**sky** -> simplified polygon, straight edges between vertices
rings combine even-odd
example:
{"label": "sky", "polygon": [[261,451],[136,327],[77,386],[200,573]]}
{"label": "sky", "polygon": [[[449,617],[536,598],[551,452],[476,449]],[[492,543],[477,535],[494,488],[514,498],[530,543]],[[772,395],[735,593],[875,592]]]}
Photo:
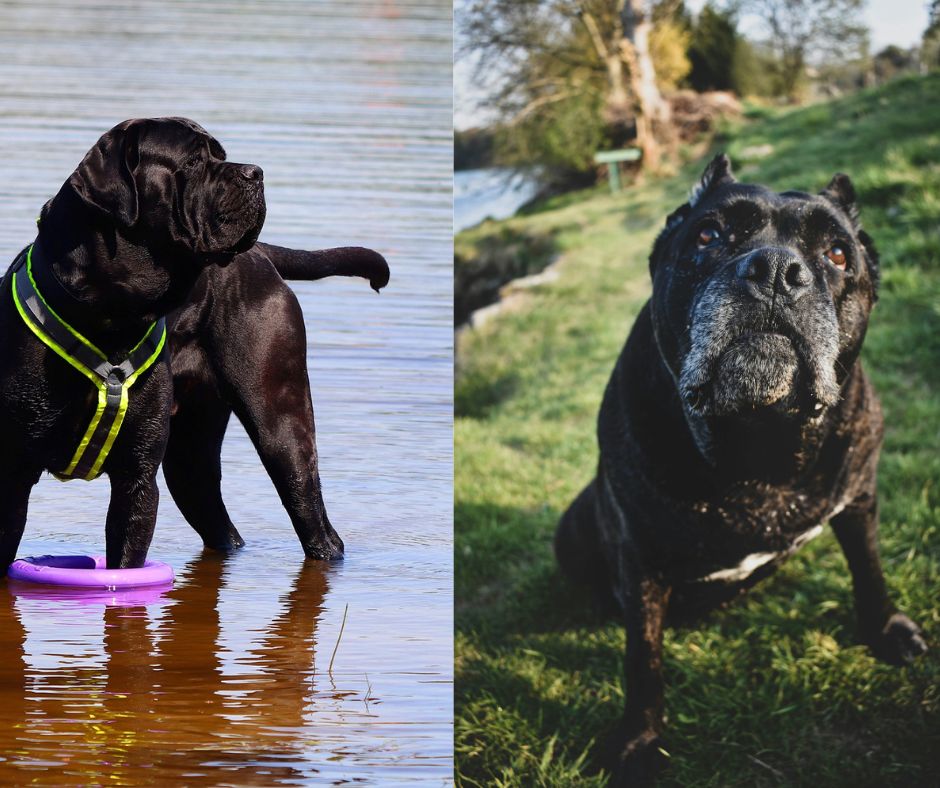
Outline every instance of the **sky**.
{"label": "sky", "polygon": [[[871,52],[877,52],[891,43],[906,48],[918,43],[927,24],[927,0],[867,0],[866,18],[871,32]],[[476,106],[486,95],[472,83],[473,64],[472,57],[462,57],[456,61],[454,75],[455,111],[455,128],[462,129],[483,125],[492,120],[492,116]],[[686,6],[695,13],[704,5],[704,0],[686,0]],[[455,3],[455,13],[458,19],[461,12],[462,0]]]}
{"label": "sky", "polygon": [[869,0],[867,17],[872,34],[872,51],[876,52],[891,44],[906,47],[912,46],[920,41],[921,36],[927,25],[927,3],[922,0]]}

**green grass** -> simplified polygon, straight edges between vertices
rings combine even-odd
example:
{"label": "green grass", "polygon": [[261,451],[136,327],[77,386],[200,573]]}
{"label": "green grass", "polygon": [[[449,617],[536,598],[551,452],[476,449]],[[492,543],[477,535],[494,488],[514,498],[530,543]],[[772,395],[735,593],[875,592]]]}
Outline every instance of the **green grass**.
{"label": "green grass", "polygon": [[[872,317],[863,357],[885,406],[887,432],[880,473],[882,554],[888,581],[897,604],[922,625],[933,650],[913,667],[900,670],[877,662],[857,642],[846,564],[831,532],[816,540],[734,607],[666,636],[667,732],[672,764],[662,784],[681,786],[921,786],[940,784],[940,304],[940,76],[907,79],[833,103],[765,114],[732,132],[725,144],[741,178],[786,188],[821,189],[836,170],[850,174],[860,194],[863,222],[880,247],[883,269],[882,297]],[[551,539],[558,516],[595,471],[595,420],[604,386],[633,320],[649,293],[647,254],[666,214],[681,203],[705,162],[696,162],[671,179],[657,180],[615,197],[593,191],[493,227],[495,231],[552,238],[561,258],[559,279],[532,292],[526,302],[460,339],[456,393],[457,783],[462,786],[603,785],[592,764],[592,745],[622,712],[624,632],[617,624],[596,619],[586,602],[562,581],[552,558]],[[747,148],[772,144],[772,155],[746,162]]]}

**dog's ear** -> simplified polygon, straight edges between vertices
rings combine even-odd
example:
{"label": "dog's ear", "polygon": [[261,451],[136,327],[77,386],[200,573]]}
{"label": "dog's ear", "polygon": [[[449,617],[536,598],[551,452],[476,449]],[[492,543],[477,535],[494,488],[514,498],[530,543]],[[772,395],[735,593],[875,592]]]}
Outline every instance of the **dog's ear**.
{"label": "dog's ear", "polygon": [[659,257],[671,233],[684,222],[691,212],[693,207],[700,201],[705,194],[719,185],[737,182],[731,170],[731,163],[726,154],[720,153],[713,158],[692,190],[688,201],[668,215],[663,229],[655,241],[650,258],[651,273],[655,267],[655,262]]}
{"label": "dog's ear", "polygon": [[736,180],[732,172],[730,159],[723,152],[713,158],[704,171],[698,182],[693,186],[688,201],[670,214],[666,220],[664,231],[667,234],[681,224],[704,195],[721,184],[735,183]]}
{"label": "dog's ear", "polygon": [[109,215],[120,225],[126,228],[136,224],[139,213],[137,187],[134,174],[139,162],[138,145],[141,125],[139,121],[128,120],[107,131],[86,155],[69,179],[69,184],[87,205]]}
{"label": "dog's ear", "polygon": [[651,275],[653,274],[656,266],[656,261],[659,260],[669,238],[674,230],[685,221],[691,210],[691,205],[687,202],[668,215],[664,227],[655,240],[649,259],[649,266]]}
{"label": "dog's ear", "polygon": [[697,184],[692,189],[688,203],[690,208],[695,206],[705,194],[719,185],[737,182],[732,172],[730,160],[726,154],[721,153],[716,155],[706,168]]}
{"label": "dog's ear", "polygon": [[859,240],[865,251],[869,275],[872,285],[872,289],[874,300],[877,301],[880,282],[880,258],[872,238],[863,230],[858,230],[858,236]]}
{"label": "dog's ear", "polygon": [[836,173],[820,195],[844,212],[850,219],[857,232],[858,238],[865,252],[874,295],[877,301],[878,289],[880,282],[880,265],[879,256],[872,239],[861,227],[859,210],[857,205],[855,189],[849,177],[842,173]]}
{"label": "dog's ear", "polygon": [[48,214],[53,203],[53,199],[49,199],[42,207],[36,221],[37,221],[37,226],[41,224]]}
{"label": "dog's ear", "polygon": [[855,226],[859,225],[859,212],[856,203],[856,195],[854,187],[849,177],[841,173],[837,173],[832,178],[828,185],[821,191],[820,195],[845,212]]}

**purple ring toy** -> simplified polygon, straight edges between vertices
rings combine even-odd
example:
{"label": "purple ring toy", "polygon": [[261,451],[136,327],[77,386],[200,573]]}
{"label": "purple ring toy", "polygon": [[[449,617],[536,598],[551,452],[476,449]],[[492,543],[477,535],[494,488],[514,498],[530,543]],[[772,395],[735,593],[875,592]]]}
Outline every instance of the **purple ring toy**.
{"label": "purple ring toy", "polygon": [[9,579],[45,585],[87,589],[106,589],[110,590],[167,584],[172,583],[174,576],[172,568],[167,563],[147,560],[142,568],[118,569],[107,569],[105,556],[76,555],[72,556],[54,556],[46,555],[15,560],[10,566],[7,572]]}

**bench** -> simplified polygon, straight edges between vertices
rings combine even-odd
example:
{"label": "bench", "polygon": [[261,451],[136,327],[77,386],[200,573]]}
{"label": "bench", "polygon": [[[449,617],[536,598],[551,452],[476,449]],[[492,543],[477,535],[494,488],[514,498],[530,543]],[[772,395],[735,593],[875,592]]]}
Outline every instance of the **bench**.
{"label": "bench", "polygon": [[641,156],[641,152],[639,148],[627,148],[623,149],[606,151],[599,151],[594,156],[595,163],[607,165],[608,176],[611,192],[616,193],[621,190],[621,184],[618,163],[628,161],[635,161],[639,160]]}

